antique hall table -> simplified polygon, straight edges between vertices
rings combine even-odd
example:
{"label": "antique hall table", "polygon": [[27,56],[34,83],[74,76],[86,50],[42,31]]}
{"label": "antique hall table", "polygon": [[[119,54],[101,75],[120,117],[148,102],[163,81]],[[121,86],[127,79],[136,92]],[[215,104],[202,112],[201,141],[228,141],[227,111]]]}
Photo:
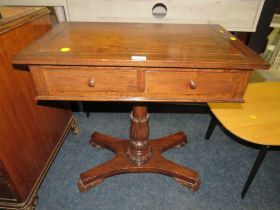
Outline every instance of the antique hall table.
{"label": "antique hall table", "polygon": [[97,101],[125,101],[134,103],[131,115],[130,141],[110,137],[95,131],[91,137],[90,143],[94,146],[104,147],[116,153],[112,159],[100,165],[81,173],[78,184],[80,191],[84,191],[100,183],[107,177],[122,173],[139,172],[159,173],[173,177],[177,182],[194,190],[199,188],[199,177],[197,172],[168,160],[163,157],[161,153],[173,147],[185,145],[186,135],[182,131],[163,138],[148,140],[149,132],[147,106],[145,102],[242,102],[242,98],[247,86],[252,70],[268,68],[268,64],[255,53],[220,26],[214,25],[157,24],[117,23],[72,23],[61,23],[40,39],[18,54],[12,61],[16,64],[28,64],[36,87],[38,100]]}

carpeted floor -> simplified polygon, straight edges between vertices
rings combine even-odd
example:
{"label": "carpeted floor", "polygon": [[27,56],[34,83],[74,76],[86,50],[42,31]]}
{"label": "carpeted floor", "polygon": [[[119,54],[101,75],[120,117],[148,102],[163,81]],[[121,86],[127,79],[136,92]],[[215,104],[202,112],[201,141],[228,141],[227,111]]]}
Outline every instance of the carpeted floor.
{"label": "carpeted floor", "polygon": [[177,209],[175,210],[200,209],[280,209],[280,169],[279,165],[280,159],[279,151],[273,151],[269,152],[255,178],[244,200],[240,199],[240,193],[257,154],[257,150],[243,145],[235,141],[218,126],[215,130],[210,141],[206,141],[204,137],[210,118],[208,113],[193,113],[179,112],[151,113],[150,120],[150,137],[155,138],[170,134],[180,130],[187,132],[189,144],[185,147],[172,149],[164,153],[165,157],[171,160],[194,169],[199,172],[201,180],[201,187],[196,193],[176,183],[172,178],[163,175],[153,174],[130,174],[118,175],[107,179],[101,184],[85,193],[80,193],[76,184],[80,173],[113,157],[113,153],[103,149],[92,148],[88,142],[91,133],[96,130],[116,137],[129,138],[129,112],[93,112],[88,119],[84,113],[75,113],[79,123],[80,135],[69,134],[48,173],[39,190],[39,202],[36,210],[154,210],[158,209],[162,210]]}

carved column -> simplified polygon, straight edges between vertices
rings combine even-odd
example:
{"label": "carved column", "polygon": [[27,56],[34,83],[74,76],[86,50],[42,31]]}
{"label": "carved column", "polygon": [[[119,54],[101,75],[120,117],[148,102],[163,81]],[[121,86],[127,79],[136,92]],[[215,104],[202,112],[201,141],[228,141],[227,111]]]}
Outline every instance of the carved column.
{"label": "carved column", "polygon": [[131,140],[127,150],[127,157],[131,162],[135,164],[140,165],[144,163],[150,159],[152,154],[151,150],[151,146],[148,144],[149,130],[149,123],[148,125],[149,116],[147,112],[147,107],[143,106],[134,106],[132,111],[131,114],[131,127],[130,134]]}

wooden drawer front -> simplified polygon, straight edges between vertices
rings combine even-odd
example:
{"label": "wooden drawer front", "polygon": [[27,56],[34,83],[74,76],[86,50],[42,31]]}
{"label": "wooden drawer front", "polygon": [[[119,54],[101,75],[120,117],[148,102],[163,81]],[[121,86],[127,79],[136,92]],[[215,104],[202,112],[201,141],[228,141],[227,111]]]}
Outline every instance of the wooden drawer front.
{"label": "wooden drawer front", "polygon": [[60,95],[63,93],[71,92],[73,96],[78,96],[80,92],[84,94],[91,94],[97,92],[114,92],[137,91],[137,74],[136,70],[131,70],[124,68],[116,68],[94,67],[35,67],[31,69],[32,75],[39,93],[40,95],[40,91],[48,92],[48,95]]}
{"label": "wooden drawer front", "polygon": [[[137,100],[146,101],[180,101],[184,102],[193,101],[202,102],[225,101],[241,101],[250,76],[250,71],[240,70],[213,70],[191,69],[189,70],[183,69],[145,68],[113,67],[99,67],[71,66],[67,67],[55,66],[31,66],[31,71],[38,95],[36,98],[46,100],[78,100],[101,101],[133,101]],[[93,86],[88,82],[92,79],[94,80]]]}
{"label": "wooden drawer front", "polygon": [[177,96],[196,98],[204,98],[205,100],[210,99],[227,99],[242,98],[249,77],[249,73],[246,71],[237,71],[223,72],[223,70],[198,70],[196,71],[171,71],[160,72],[158,71],[147,71],[146,78],[146,93],[163,94],[169,94],[176,97]]}

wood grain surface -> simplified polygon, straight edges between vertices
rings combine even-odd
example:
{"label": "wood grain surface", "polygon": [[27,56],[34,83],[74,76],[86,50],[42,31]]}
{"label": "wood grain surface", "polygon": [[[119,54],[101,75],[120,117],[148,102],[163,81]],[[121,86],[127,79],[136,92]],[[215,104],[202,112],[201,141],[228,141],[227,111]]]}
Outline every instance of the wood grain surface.
{"label": "wood grain surface", "polygon": [[[255,53],[221,27],[217,25],[152,24],[112,23],[73,23],[61,23],[53,30],[45,36],[16,56],[13,61],[14,63],[35,64],[68,65],[119,66],[166,67],[195,68],[215,68],[238,69],[260,69],[267,68],[268,64]],[[133,56],[141,56],[142,61],[133,59]],[[63,48],[68,50],[63,52]]]}
{"label": "wood grain surface", "polygon": [[[36,90],[29,70],[24,71],[15,69],[11,62],[13,56],[35,40],[51,29],[51,22],[46,8],[41,8],[41,13],[37,10],[19,8],[15,10],[16,18],[11,18],[12,21],[5,22],[12,28],[0,34],[0,116],[0,199],[0,208],[4,207],[9,209],[20,208],[25,208],[34,195],[56,152],[62,142],[64,133],[72,115],[65,104],[56,105],[52,102],[51,106],[41,105],[34,99],[36,95]],[[17,23],[21,22],[20,26],[14,27],[13,20]],[[17,14],[22,14],[23,20],[19,21],[21,16]]]}
{"label": "wood grain surface", "polygon": [[0,21],[0,34],[7,32],[7,31],[24,24],[27,22],[34,20],[44,15],[49,14],[49,10],[45,7],[4,7],[0,6],[0,11],[2,18]]}
{"label": "wood grain surface", "polygon": [[[93,101],[163,101],[170,102],[174,101],[191,102],[230,101],[241,102],[245,90],[249,79],[251,71],[240,70],[194,69],[172,68],[154,68],[132,67],[100,67],[78,66],[46,66],[32,65],[30,68],[37,90],[37,99],[50,100],[70,100]],[[94,81],[94,85],[89,84],[90,81]],[[192,82],[195,87],[191,87]]]}

